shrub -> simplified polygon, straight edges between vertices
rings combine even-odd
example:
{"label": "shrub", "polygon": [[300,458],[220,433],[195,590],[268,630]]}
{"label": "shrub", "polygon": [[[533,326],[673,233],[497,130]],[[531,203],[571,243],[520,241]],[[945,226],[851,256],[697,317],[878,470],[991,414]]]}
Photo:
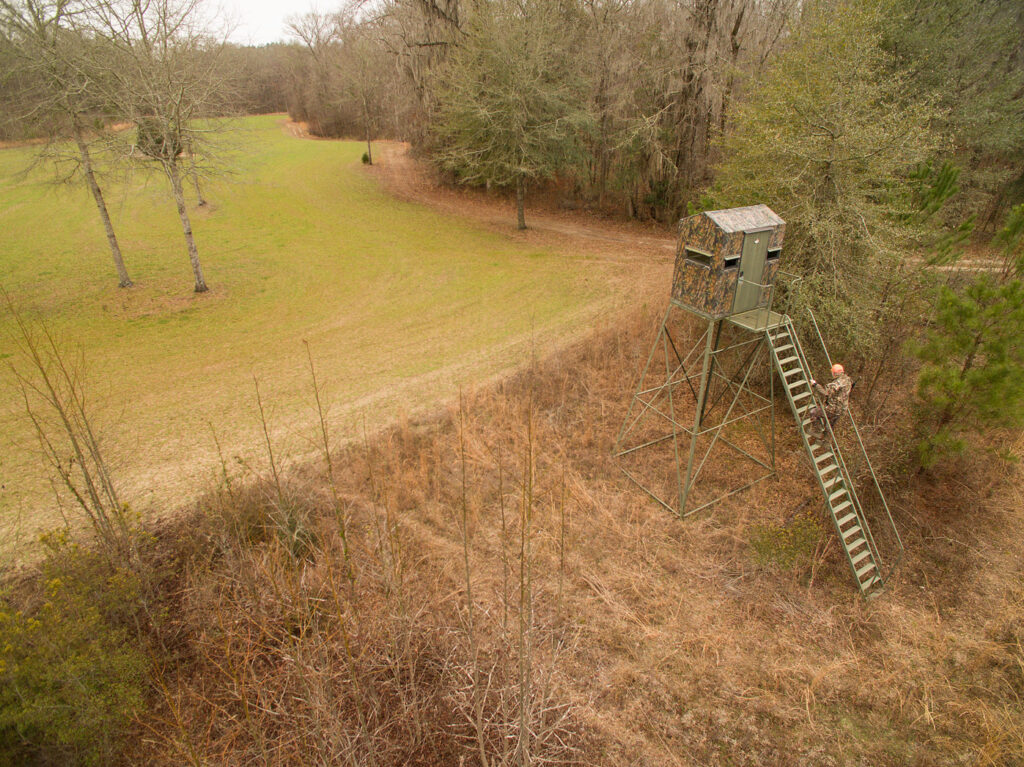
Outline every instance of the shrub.
{"label": "shrub", "polygon": [[911,349],[923,363],[917,386],[917,406],[918,426],[922,437],[918,450],[921,467],[929,468],[942,458],[963,452],[966,446],[965,435],[1000,427],[1018,428],[1024,424],[1024,346],[1019,342],[1024,326],[1024,204],[1013,209],[998,239],[1003,247],[1003,264],[999,272],[982,272],[962,285],[941,285],[936,301],[934,318],[921,343]]}
{"label": "shrub", "polygon": [[787,523],[758,525],[753,528],[750,541],[755,560],[759,566],[788,570],[809,565],[813,558],[814,552],[822,533],[821,525],[811,514],[806,513],[797,516]]}
{"label": "shrub", "polygon": [[131,718],[142,708],[146,681],[146,659],[125,624],[133,606],[139,603],[138,581],[132,574],[111,569],[103,559],[61,539],[50,539],[52,553],[45,566],[42,593],[30,595],[8,593],[0,597],[0,762],[8,764],[43,763],[76,764],[109,764]]}

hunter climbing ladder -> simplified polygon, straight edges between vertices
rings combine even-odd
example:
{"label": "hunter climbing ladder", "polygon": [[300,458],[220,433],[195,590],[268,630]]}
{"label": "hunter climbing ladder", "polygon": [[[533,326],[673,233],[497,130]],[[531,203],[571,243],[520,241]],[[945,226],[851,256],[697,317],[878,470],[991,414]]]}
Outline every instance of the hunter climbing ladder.
{"label": "hunter climbing ladder", "polygon": [[798,427],[799,432],[829,513],[834,523],[838,538],[862,594],[867,597],[876,596],[884,586],[880,556],[845,460],[826,420],[827,436],[821,441],[809,435],[807,429],[811,422],[810,410],[815,404],[807,359],[791,319],[783,314],[780,324],[766,331],[773,361]]}

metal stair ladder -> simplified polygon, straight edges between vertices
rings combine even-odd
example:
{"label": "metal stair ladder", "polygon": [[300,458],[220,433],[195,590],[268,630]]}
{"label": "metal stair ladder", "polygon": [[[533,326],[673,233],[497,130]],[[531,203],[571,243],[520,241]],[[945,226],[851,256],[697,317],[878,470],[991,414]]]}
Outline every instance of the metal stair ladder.
{"label": "metal stair ladder", "polygon": [[765,331],[776,370],[780,378],[828,510],[833,520],[841,546],[845,552],[861,594],[869,598],[876,596],[884,589],[880,558],[845,462],[830,428],[823,443],[808,435],[807,429],[811,422],[809,411],[815,404],[807,361],[791,319],[785,315],[781,323]]}

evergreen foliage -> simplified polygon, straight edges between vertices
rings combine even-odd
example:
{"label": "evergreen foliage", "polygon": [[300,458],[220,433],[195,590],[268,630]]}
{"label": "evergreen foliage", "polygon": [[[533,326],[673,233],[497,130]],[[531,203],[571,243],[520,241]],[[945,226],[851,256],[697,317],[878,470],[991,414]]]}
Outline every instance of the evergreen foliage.
{"label": "evergreen foliage", "polygon": [[126,623],[139,603],[137,577],[126,570],[112,569],[105,558],[74,545],[63,532],[45,537],[51,553],[43,569],[44,592],[31,601],[0,596],[0,762],[7,764],[110,764],[132,717],[142,709],[148,684],[147,661]]}
{"label": "evergreen foliage", "polygon": [[572,40],[575,21],[572,9],[559,3],[530,0],[523,2],[503,1],[479,5],[465,26],[466,35],[442,72],[435,132],[439,145],[438,159],[460,182],[517,189],[519,228],[525,228],[522,202],[526,182],[551,178],[578,159],[581,135],[589,129],[592,120],[585,106],[586,83],[572,53]]}
{"label": "evergreen foliage", "polygon": [[909,76],[907,82],[914,92],[934,99],[941,107],[940,129],[954,142],[958,162],[964,166],[964,191],[958,208],[980,211],[983,225],[994,228],[1006,202],[1019,202],[1024,195],[1024,15],[1024,5],[1017,0],[896,0],[888,23],[886,44]]}
{"label": "evergreen foliage", "polygon": [[964,435],[994,427],[1018,427],[1024,424],[1024,300],[1024,254],[1020,251],[1024,238],[1024,208],[1023,204],[1012,210],[1008,221],[999,238],[1004,248],[1004,269],[997,275],[985,271],[958,290],[948,285],[941,287],[936,302],[935,317],[923,343],[914,350],[924,364],[918,379],[918,417],[922,438],[918,448],[921,465],[928,468],[945,456],[962,452],[965,447]]}
{"label": "evergreen foliage", "polygon": [[719,142],[723,159],[708,203],[721,207],[767,203],[787,221],[786,244],[787,268],[804,277],[799,294],[788,296],[793,311],[805,304],[814,309],[833,348],[868,355],[883,335],[887,309],[883,303],[892,299],[904,257],[916,232],[912,219],[921,206],[914,193],[921,183],[910,177],[936,146],[928,125],[935,112],[927,103],[907,101],[904,78],[893,73],[891,56],[881,47],[885,7],[873,0],[848,0],[836,4],[818,3],[807,7],[802,25],[760,81],[751,84],[748,98],[735,108],[732,130]]}

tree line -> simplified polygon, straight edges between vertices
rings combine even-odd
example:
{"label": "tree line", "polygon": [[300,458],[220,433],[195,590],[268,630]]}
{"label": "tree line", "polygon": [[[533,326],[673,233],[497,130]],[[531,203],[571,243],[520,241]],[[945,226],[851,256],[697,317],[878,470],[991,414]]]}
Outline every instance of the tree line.
{"label": "tree line", "polygon": [[[739,110],[780,75],[814,81],[818,65],[855,68],[856,49],[817,47],[807,33],[828,18],[833,27],[849,15],[871,14],[869,35],[878,61],[870,76],[901,84],[899,107],[931,107],[913,116],[930,136],[934,156],[955,160],[961,171],[956,213],[976,213],[984,230],[994,234],[1007,210],[1024,195],[1024,10],[1012,0],[980,4],[962,0],[821,0],[812,3],[780,0],[387,0],[378,3],[350,2],[334,12],[312,12],[292,20],[289,31],[300,46],[286,65],[280,51],[264,50],[291,74],[282,78],[288,110],[318,135],[364,137],[368,134],[408,140],[463,182],[509,188],[557,178],[579,203],[613,207],[632,218],[672,222],[695,205],[714,182]],[[808,56],[778,59],[797,46]],[[850,92],[850,109],[865,108]]]}

